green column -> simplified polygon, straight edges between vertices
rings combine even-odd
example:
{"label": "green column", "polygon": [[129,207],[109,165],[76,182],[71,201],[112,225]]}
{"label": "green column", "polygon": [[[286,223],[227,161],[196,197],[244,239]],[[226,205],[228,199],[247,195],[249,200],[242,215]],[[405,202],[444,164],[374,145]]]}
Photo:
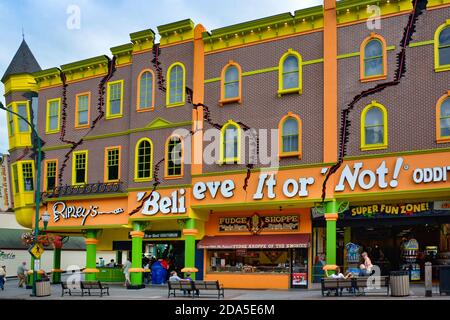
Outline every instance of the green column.
{"label": "green column", "polygon": [[331,201],[326,204],[325,218],[326,220],[326,265],[336,265],[336,224],[338,208],[338,205],[336,201]]}
{"label": "green column", "polygon": [[96,272],[98,272],[98,269],[96,267],[96,260],[97,242],[96,244],[97,236],[97,230],[87,230],[86,235],[86,269],[85,280],[89,281],[93,281],[96,280]]}
{"label": "green column", "polygon": [[131,232],[132,240],[132,268],[134,272],[130,272],[130,279],[132,288],[139,288],[143,287],[143,273],[137,270],[142,269],[142,254],[143,232],[144,228],[145,230],[145,225],[141,222],[133,222],[133,231]]}
{"label": "green column", "polygon": [[[195,220],[191,218],[192,219],[187,219],[184,228],[185,228],[184,232],[185,236],[185,263],[184,267],[195,267],[195,244],[196,228],[195,230],[196,225]],[[195,279],[196,274],[192,273],[191,275],[192,279],[196,280]]]}
{"label": "green column", "polygon": [[[27,273],[26,278],[26,287],[27,289],[31,289],[33,285],[33,276],[32,274],[28,275]],[[35,259],[31,254],[31,260],[29,270],[34,270],[34,265]]]}
{"label": "green column", "polygon": [[59,271],[61,267],[61,248],[54,248],[53,257],[54,255],[53,264],[53,268],[54,270],[52,274],[52,283],[57,284],[61,283],[61,272]]}

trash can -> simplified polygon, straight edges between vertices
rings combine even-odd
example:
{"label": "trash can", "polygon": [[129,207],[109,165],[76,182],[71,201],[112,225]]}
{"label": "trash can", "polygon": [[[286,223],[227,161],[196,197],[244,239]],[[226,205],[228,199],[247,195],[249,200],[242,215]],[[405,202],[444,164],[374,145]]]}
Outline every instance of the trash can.
{"label": "trash can", "polygon": [[450,265],[443,265],[439,266],[439,282],[440,296],[444,293],[449,296],[450,292]]}
{"label": "trash can", "polygon": [[39,297],[51,296],[50,289],[50,281],[49,279],[47,280],[37,280],[36,285],[36,296]]}
{"label": "trash can", "polygon": [[409,272],[407,271],[392,271],[390,274],[390,280],[391,296],[398,297],[400,297],[409,296],[410,292],[409,287]]}

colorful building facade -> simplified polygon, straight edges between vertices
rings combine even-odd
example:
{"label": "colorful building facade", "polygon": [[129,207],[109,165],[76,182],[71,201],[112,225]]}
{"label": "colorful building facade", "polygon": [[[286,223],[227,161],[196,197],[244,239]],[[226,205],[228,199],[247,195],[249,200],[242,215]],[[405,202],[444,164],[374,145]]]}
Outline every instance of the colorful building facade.
{"label": "colorful building facade", "polygon": [[[434,241],[440,252],[448,251],[450,155],[450,2],[446,0],[429,0],[417,23],[413,39],[406,48],[406,73],[400,80],[396,79],[397,57],[414,1],[325,0],[324,5],[251,21],[210,31],[188,19],[158,27],[160,43],[154,44],[155,33],[151,29],[130,33],[130,43],[111,48],[112,58],[100,56],[42,71],[24,41],[3,78],[7,107],[35,121],[44,146],[41,187],[44,203],[40,212],[48,211],[52,217],[47,230],[54,233],[80,233],[86,237],[86,278],[94,279],[99,270],[96,266],[97,250],[128,251],[132,262],[131,288],[142,288],[142,257],[147,253],[171,260],[175,268],[197,267],[197,279],[218,279],[228,288],[310,288],[321,255],[325,255],[325,264],[349,264],[343,247],[363,236],[362,225],[381,230],[395,230],[394,226],[433,225]],[[18,117],[8,116],[12,180],[16,218],[25,228],[33,225],[35,174],[31,131]],[[347,118],[350,122],[348,143],[340,147],[341,113],[354,98],[363,91],[393,80],[399,82],[373,95],[361,97]],[[336,163],[344,146],[347,153],[338,170],[328,178],[325,191],[323,183],[330,167]],[[401,229],[385,246],[399,248]],[[403,204],[405,214],[385,218],[387,208],[400,211]],[[366,212],[357,224],[352,219],[352,212]],[[380,19],[371,19],[379,8]],[[365,239],[365,247],[376,245]]]}

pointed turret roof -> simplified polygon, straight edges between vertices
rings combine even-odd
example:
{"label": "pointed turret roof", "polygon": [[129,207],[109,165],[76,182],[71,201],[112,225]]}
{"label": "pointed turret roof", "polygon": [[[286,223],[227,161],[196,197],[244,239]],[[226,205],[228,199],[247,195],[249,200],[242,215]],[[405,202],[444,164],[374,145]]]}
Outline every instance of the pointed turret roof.
{"label": "pointed turret roof", "polygon": [[1,80],[3,83],[7,77],[13,74],[32,73],[37,71],[41,71],[41,68],[27,44],[24,38],[17,51],[5,72]]}

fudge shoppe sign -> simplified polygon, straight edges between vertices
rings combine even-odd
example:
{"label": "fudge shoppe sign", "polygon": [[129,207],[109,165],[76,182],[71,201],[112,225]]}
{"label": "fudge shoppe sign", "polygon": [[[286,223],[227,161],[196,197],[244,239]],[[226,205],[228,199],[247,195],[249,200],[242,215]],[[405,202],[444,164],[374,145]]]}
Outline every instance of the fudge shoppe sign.
{"label": "fudge shoppe sign", "polygon": [[261,216],[256,213],[254,215],[245,217],[223,217],[219,218],[219,232],[249,232],[253,234],[257,234],[261,232],[294,231],[299,231],[299,217],[295,215],[271,216]]}
{"label": "fudge shoppe sign", "polygon": [[[364,191],[386,191],[398,189],[417,189],[416,186],[433,187],[446,185],[450,186],[450,165],[440,165],[423,167],[419,165],[425,161],[418,156],[411,156],[407,162],[403,157],[393,158],[376,163],[369,159],[367,163],[361,162],[353,162],[344,166],[336,176],[335,192]],[[253,179],[247,190],[249,197],[245,200],[277,199],[283,197],[292,199],[308,197],[313,189],[313,196],[318,196],[319,189],[329,168],[325,167],[298,171],[307,173],[316,172],[316,176],[308,176],[292,177],[292,173],[288,178],[283,172],[272,173],[266,172],[261,173]],[[196,182],[193,186],[193,196],[195,200],[200,201],[207,199],[215,199],[219,197],[232,200],[242,188],[235,184],[240,183],[237,178],[220,181]],[[449,162],[443,155],[432,157],[437,162]]]}
{"label": "fudge shoppe sign", "polygon": [[84,226],[87,220],[90,219],[94,220],[98,217],[107,215],[110,216],[119,215],[125,212],[123,208],[117,208],[113,210],[107,211],[102,211],[100,207],[96,205],[83,206],[69,205],[65,201],[54,202],[52,209],[53,211],[53,220],[56,225],[59,221],[68,220],[78,220],[81,226]]}

